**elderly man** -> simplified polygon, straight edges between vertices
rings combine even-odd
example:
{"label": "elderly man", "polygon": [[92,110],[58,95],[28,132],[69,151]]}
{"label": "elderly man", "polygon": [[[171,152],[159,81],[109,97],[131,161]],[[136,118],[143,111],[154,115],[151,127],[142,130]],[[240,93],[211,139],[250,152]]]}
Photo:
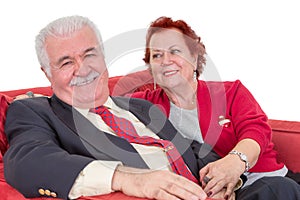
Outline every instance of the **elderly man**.
{"label": "elderly man", "polygon": [[[198,159],[199,143],[186,140],[179,134],[161,112],[149,102],[143,100],[109,96],[108,81],[108,74],[104,58],[100,33],[93,23],[89,19],[78,16],[73,16],[57,19],[41,30],[36,39],[36,50],[41,67],[51,84],[54,94],[51,98],[45,97],[39,97],[15,101],[9,108],[6,123],[6,132],[11,146],[5,155],[5,175],[7,182],[17,189],[26,197],[46,196],[67,199],[73,199],[83,196],[96,195],[119,191],[132,196],[160,199],[205,199],[207,196],[198,183],[199,179],[198,172],[203,160]],[[208,154],[209,159],[215,159],[214,154]]]}

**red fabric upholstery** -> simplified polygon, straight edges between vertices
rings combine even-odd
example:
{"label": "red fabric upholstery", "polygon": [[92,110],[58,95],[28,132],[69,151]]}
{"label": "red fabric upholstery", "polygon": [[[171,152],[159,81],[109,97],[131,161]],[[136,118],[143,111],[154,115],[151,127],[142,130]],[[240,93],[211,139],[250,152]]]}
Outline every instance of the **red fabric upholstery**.
{"label": "red fabric upholstery", "polygon": [[273,133],[272,135],[272,139],[275,145],[274,149],[275,148],[279,154],[278,155],[278,160],[284,162],[288,168],[289,169],[294,172],[300,173],[300,159],[299,155],[300,149],[300,122],[291,121],[277,120],[269,120],[269,124],[271,125]]}
{"label": "red fabric upholstery", "polygon": [[[8,102],[12,100],[12,99],[0,93],[0,155],[3,155],[8,147],[8,145],[6,137],[4,133],[4,124],[6,117],[6,113],[8,105]],[[0,162],[2,159],[0,156],[1,159]]]}
{"label": "red fabric upholstery", "polygon": [[[275,148],[278,152],[278,159],[286,164],[289,169],[295,172],[300,172],[300,161],[299,157],[300,147],[300,122],[295,122],[279,120],[268,120],[273,130],[273,137],[272,139],[275,145]],[[52,91],[50,87],[39,87],[35,88],[30,88],[10,91],[0,92],[0,200],[28,200],[17,191],[5,182],[3,171],[3,166],[2,157],[7,149],[8,145],[4,130],[4,124],[6,116],[6,112],[8,105],[16,96],[24,94],[29,91],[31,91],[36,94],[40,94],[48,96],[52,96]],[[137,72],[124,76],[111,77],[109,80],[109,86],[111,95],[123,95],[137,91],[141,91],[148,88],[153,89],[153,81],[147,69],[143,71]],[[114,199],[119,200],[143,200],[140,198],[130,197],[119,192],[91,197],[83,197],[79,200],[110,200]],[[50,198],[36,198],[33,200],[44,200]]]}
{"label": "red fabric upholstery", "polygon": [[153,90],[153,79],[149,71],[150,70],[141,70],[143,71],[138,71],[133,73],[127,74],[129,75],[123,76],[111,77],[109,81],[110,94],[114,96],[122,96],[126,94],[135,92],[136,91],[142,91],[148,88]]}
{"label": "red fabric upholstery", "polygon": [[36,87],[34,88],[29,88],[16,90],[6,91],[2,91],[1,93],[9,97],[13,98],[19,95],[25,94],[29,91],[30,91],[36,94],[41,94],[47,96],[51,96],[52,94],[52,92],[51,87]]}

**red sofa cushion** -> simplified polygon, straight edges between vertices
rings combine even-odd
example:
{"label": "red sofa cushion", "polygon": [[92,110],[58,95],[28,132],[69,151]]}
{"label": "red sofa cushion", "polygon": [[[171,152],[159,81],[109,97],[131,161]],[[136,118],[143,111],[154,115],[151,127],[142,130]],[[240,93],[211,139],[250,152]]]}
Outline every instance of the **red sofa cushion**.
{"label": "red sofa cushion", "polygon": [[272,128],[273,133],[272,134],[272,140],[275,144],[274,148],[278,153],[278,160],[284,162],[288,168],[290,170],[296,173],[300,173],[300,161],[299,157],[300,147],[300,122],[291,121],[279,120],[269,120],[269,123]]}
{"label": "red sofa cushion", "polygon": [[[0,93],[0,154],[3,156],[8,147],[7,138],[6,140],[6,135],[4,133],[4,125],[6,117],[6,112],[8,107],[8,103],[13,99],[5,95]],[[1,162],[2,158],[0,161]]]}

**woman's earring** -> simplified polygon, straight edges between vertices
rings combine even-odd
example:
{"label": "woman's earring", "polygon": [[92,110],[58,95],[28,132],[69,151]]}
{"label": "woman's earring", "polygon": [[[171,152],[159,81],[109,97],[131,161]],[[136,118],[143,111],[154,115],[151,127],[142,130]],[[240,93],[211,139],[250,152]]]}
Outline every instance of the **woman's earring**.
{"label": "woman's earring", "polygon": [[149,63],[148,68],[150,73],[153,79],[153,88],[155,91],[156,87],[156,82],[153,76],[151,65]]}
{"label": "woman's earring", "polygon": [[193,72],[193,81],[196,82],[197,78],[197,73],[195,69]]}

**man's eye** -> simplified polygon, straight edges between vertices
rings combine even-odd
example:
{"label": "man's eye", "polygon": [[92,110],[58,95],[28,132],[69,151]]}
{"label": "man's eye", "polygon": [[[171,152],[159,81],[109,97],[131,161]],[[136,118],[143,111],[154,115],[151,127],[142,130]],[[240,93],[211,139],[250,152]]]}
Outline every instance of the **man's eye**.
{"label": "man's eye", "polygon": [[96,54],[87,54],[86,53],[85,58],[96,56]]}
{"label": "man's eye", "polygon": [[71,61],[67,61],[69,62],[64,62],[61,66],[60,68],[66,68],[70,66],[72,66],[73,62]]}
{"label": "man's eye", "polygon": [[181,51],[177,49],[170,50],[170,53],[173,54],[177,54],[181,52]]}

